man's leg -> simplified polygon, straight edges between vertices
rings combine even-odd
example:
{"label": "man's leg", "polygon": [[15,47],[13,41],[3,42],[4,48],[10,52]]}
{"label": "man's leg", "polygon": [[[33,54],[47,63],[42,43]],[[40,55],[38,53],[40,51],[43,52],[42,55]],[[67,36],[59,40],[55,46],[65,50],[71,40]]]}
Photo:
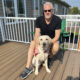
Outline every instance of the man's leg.
{"label": "man's leg", "polygon": [[49,68],[52,64],[54,59],[53,56],[57,53],[59,49],[59,45],[58,41],[54,43],[51,47],[50,56],[49,54],[48,62],[49,60],[48,64]]}
{"label": "man's leg", "polygon": [[51,55],[53,56],[58,52],[59,48],[59,42],[57,41],[53,44],[52,49],[52,53],[51,51],[52,54]]}
{"label": "man's leg", "polygon": [[27,61],[26,67],[22,73],[21,73],[19,77],[23,79],[25,78],[33,71],[31,67],[30,68],[33,56],[33,51],[35,47],[34,45],[35,45],[34,41],[32,41],[29,48]]}
{"label": "man's leg", "polygon": [[35,45],[34,41],[32,41],[29,48],[27,61],[26,68],[30,68],[31,63],[33,55],[34,45]]}

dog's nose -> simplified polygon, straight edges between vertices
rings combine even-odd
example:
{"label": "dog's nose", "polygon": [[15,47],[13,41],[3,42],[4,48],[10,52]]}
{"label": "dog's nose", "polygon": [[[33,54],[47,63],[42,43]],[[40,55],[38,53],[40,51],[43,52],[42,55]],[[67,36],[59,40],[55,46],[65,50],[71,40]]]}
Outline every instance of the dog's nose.
{"label": "dog's nose", "polygon": [[46,46],[46,43],[43,43],[43,46]]}

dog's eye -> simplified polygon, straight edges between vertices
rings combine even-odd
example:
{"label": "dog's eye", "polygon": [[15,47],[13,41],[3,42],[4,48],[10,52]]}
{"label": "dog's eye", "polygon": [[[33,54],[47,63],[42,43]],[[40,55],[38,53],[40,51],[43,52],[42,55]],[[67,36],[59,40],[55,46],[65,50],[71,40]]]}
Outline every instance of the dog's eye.
{"label": "dog's eye", "polygon": [[48,40],[47,38],[46,40]]}
{"label": "dog's eye", "polygon": [[41,39],[40,39],[41,41],[43,40]]}

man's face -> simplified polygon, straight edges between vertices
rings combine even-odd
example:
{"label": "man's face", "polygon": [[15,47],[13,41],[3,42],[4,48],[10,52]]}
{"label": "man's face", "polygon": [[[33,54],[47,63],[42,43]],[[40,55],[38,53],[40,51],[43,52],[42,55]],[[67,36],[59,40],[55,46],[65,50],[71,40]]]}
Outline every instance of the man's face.
{"label": "man's face", "polygon": [[45,19],[50,19],[53,13],[53,12],[52,8],[50,4],[45,4],[44,7],[44,13]]}

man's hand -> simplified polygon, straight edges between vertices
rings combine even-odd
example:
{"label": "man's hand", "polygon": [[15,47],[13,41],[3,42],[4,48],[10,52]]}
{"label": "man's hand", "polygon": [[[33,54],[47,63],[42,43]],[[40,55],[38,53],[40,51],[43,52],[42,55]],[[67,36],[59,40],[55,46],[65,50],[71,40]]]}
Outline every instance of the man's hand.
{"label": "man's hand", "polygon": [[37,46],[35,49],[35,53],[39,53],[39,50]]}
{"label": "man's hand", "polygon": [[51,40],[51,44],[53,44],[54,43],[52,38]]}

